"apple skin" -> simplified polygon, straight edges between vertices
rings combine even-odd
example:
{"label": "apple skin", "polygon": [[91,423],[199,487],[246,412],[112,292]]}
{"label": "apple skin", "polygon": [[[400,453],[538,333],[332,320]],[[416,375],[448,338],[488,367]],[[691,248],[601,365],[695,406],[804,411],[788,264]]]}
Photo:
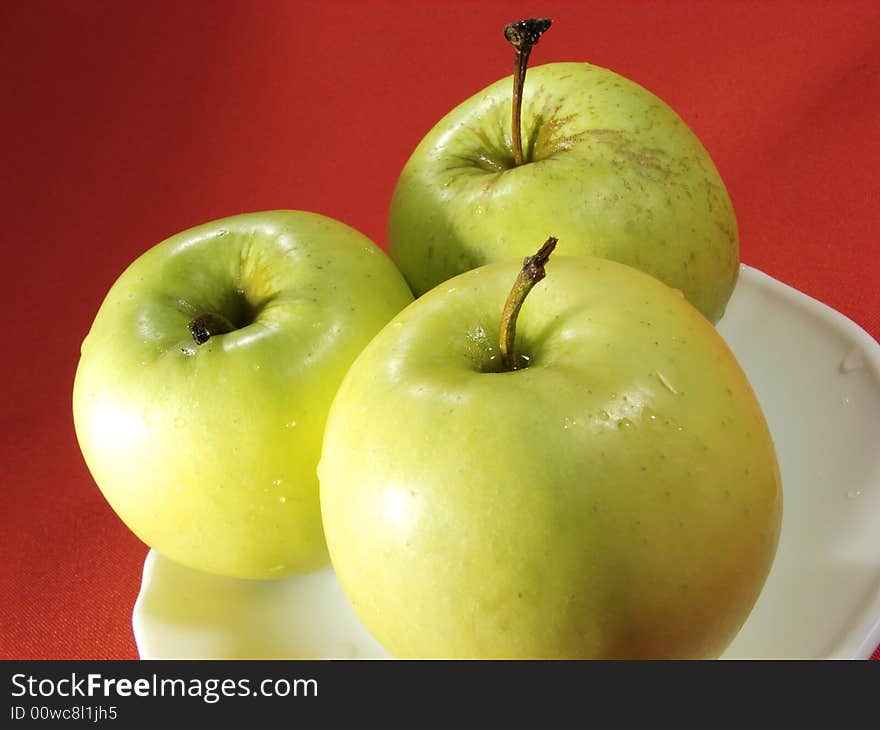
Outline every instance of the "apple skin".
{"label": "apple skin", "polygon": [[492,372],[499,358],[496,333],[504,301],[520,267],[516,261],[494,264],[460,275],[429,292],[400,313],[363,351],[345,378],[330,409],[319,470],[323,520],[332,562],[345,592],[363,623],[393,655],[403,658],[704,658],[719,656],[742,626],[761,590],[775,555],[781,524],[782,492],[775,450],[761,409],[740,366],[713,326],[673,289],[623,264],[585,257],[555,257],[523,306],[517,327],[517,350],[531,359],[528,367],[511,372]]}
{"label": "apple skin", "polygon": [[[172,560],[196,569],[239,578],[276,578],[319,568],[329,563],[321,525],[316,470],[327,411],[341,379],[361,349],[413,296],[391,260],[366,237],[338,221],[303,211],[271,211],[226,218],[187,230],[153,247],[131,264],[110,289],[83,344],[73,391],[73,414],[79,445],[94,479],[116,513],[141,540]],[[219,312],[242,327],[197,346],[188,329],[189,319],[204,310]]]}
{"label": "apple skin", "polygon": [[723,181],[702,143],[670,107],[639,85],[604,68],[584,63],[551,63],[528,70],[523,95],[523,145],[526,164],[515,167],[510,143],[512,78],[496,82],[452,110],[422,140],[403,169],[393,195],[388,224],[389,251],[417,296],[459,273],[484,264],[527,256],[549,232],[559,239],[559,255],[592,255],[612,259],[645,271],[678,289],[713,323],[719,321],[735,285],[739,261],[739,238],[735,213]]}

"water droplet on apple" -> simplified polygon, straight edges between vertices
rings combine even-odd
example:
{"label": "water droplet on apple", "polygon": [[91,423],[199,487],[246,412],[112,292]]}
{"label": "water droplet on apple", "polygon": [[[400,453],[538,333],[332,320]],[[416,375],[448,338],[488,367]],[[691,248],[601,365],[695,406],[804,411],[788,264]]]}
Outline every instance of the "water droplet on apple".
{"label": "water droplet on apple", "polygon": [[296,428],[297,424],[296,420],[292,420],[284,424],[284,427],[288,429]]}
{"label": "water droplet on apple", "polygon": [[856,499],[862,495],[862,489],[849,490],[846,495],[848,499]]}
{"label": "water droplet on apple", "polygon": [[181,429],[185,427],[186,425],[186,420],[181,417],[177,417],[174,421],[174,427],[177,429]]}
{"label": "water droplet on apple", "polygon": [[275,573],[281,572],[282,571],[286,568],[286,564],[276,564],[268,569],[268,572]]}
{"label": "water droplet on apple", "polygon": [[658,371],[656,373],[662,385],[673,394],[677,396],[678,391],[665,375],[662,372]]}
{"label": "water droplet on apple", "polygon": [[282,483],[282,479],[278,478],[278,479],[273,480],[272,485],[275,487],[277,487],[281,485]]}
{"label": "water droplet on apple", "polygon": [[626,418],[621,418],[623,419],[618,420],[617,425],[618,429],[623,430],[627,430],[633,428],[634,424],[630,419]]}
{"label": "water droplet on apple", "polygon": [[600,419],[604,421],[609,421],[610,417],[609,413],[605,410],[604,409],[599,411],[599,415]]}
{"label": "water droplet on apple", "polygon": [[279,502],[283,504],[287,502],[287,497],[282,495],[278,499]]}
{"label": "water droplet on apple", "polygon": [[861,352],[858,348],[854,348],[845,355],[840,364],[839,369],[840,373],[847,374],[860,369],[864,367],[864,360]]}

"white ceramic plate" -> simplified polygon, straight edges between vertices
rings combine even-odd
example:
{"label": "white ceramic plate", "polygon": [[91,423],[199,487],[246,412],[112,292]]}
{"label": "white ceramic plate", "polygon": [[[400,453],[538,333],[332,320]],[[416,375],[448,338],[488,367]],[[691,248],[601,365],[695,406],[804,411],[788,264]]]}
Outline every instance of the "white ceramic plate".
{"label": "white ceramic plate", "polygon": [[[777,447],[784,487],[784,518],[778,553],[768,581],[749,619],[724,656],[728,658],[866,658],[880,642],[880,344],[838,312],[750,267],[743,266],[737,286],[719,329],[744,368],[763,407]],[[354,615],[332,571],[270,582],[223,579],[183,568],[151,551],[145,563],[141,590],[134,608],[133,629],[141,658],[373,658],[388,656]]]}

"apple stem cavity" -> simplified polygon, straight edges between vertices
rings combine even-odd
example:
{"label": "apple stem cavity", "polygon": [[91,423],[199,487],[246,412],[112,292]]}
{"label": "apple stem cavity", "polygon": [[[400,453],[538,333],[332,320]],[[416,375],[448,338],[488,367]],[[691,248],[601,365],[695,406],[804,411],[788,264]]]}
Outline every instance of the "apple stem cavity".
{"label": "apple stem cavity", "polygon": [[515,166],[519,166],[524,164],[521,133],[521,118],[522,96],[529,55],[533,46],[537,44],[540,36],[550,28],[552,21],[548,18],[531,18],[506,25],[504,29],[505,39],[513,45],[515,50],[515,61],[513,97],[512,128],[512,143]]}
{"label": "apple stem cavity", "polygon": [[193,339],[197,345],[201,345],[205,343],[213,336],[230,332],[236,329],[235,325],[226,318],[221,315],[214,312],[204,312],[192,318],[188,324],[188,327]]}
{"label": "apple stem cavity", "polygon": [[502,314],[500,332],[500,348],[502,364],[502,372],[511,372],[525,367],[525,363],[518,358],[515,351],[515,335],[517,318],[527,295],[537,283],[546,276],[545,267],[557,243],[557,238],[550,236],[535,255],[526,257],[521,270],[506,301]]}

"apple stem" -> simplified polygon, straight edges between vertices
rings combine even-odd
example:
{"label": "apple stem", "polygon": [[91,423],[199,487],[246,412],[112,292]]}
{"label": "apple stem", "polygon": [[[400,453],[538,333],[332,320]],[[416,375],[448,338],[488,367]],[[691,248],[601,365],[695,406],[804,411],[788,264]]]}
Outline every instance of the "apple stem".
{"label": "apple stem", "polygon": [[197,345],[201,345],[206,342],[213,336],[230,332],[236,329],[235,325],[221,315],[213,312],[204,312],[192,318],[188,325],[189,330],[193,338]]}
{"label": "apple stem", "polygon": [[531,18],[506,25],[504,29],[504,37],[515,47],[515,59],[512,124],[512,143],[515,165],[519,166],[524,164],[521,134],[521,118],[522,96],[529,55],[533,46],[537,44],[540,37],[551,25],[552,21],[548,18]]}
{"label": "apple stem", "polygon": [[502,313],[500,333],[500,349],[502,361],[502,371],[507,372],[513,371],[524,367],[515,353],[515,332],[518,315],[527,295],[535,285],[545,277],[546,273],[544,268],[557,243],[557,238],[550,236],[535,255],[526,257],[521,270],[515,282],[506,302]]}

